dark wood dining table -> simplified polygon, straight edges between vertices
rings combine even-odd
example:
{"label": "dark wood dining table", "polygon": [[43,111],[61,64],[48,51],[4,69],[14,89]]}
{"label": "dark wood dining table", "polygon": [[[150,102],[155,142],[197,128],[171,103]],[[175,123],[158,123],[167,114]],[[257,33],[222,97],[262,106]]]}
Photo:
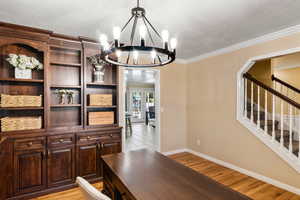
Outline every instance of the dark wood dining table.
{"label": "dark wood dining table", "polygon": [[144,149],[125,153],[121,153],[102,157],[103,161],[104,179],[104,192],[110,196],[114,200],[247,200],[251,199],[215,181],[210,178],[187,167],[157,152]]}

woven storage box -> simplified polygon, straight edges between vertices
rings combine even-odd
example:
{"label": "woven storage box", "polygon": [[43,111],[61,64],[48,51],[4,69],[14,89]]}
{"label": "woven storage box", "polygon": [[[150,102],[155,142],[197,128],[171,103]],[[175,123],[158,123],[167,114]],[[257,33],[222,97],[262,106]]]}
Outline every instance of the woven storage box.
{"label": "woven storage box", "polygon": [[89,112],[89,125],[103,125],[114,124],[114,112]]}
{"label": "woven storage box", "polygon": [[1,132],[8,131],[27,130],[37,129],[41,129],[42,127],[42,117],[6,117],[1,119]]}
{"label": "woven storage box", "polygon": [[0,107],[41,107],[42,105],[42,96],[34,96],[16,95],[11,95],[1,94],[1,99]]}
{"label": "woven storage box", "polygon": [[89,105],[92,106],[112,106],[112,94],[90,94],[89,97]]}

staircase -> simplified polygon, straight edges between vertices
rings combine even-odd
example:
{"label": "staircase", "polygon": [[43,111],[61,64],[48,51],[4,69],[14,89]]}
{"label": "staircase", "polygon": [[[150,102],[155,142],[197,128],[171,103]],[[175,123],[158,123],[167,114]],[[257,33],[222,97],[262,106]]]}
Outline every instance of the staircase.
{"label": "staircase", "polygon": [[300,109],[300,105],[297,101],[297,97],[300,93],[298,89],[279,79],[273,76],[272,75],[273,84],[272,88],[252,77],[248,72],[243,75],[243,92],[244,96],[243,105],[243,117],[244,123],[253,133],[282,158],[285,160],[300,173]]}

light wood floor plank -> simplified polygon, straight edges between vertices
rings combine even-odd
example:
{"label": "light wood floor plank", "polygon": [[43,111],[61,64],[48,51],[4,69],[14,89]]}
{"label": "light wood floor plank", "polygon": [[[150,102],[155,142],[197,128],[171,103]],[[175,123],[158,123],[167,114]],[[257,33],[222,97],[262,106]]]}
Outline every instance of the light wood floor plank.
{"label": "light wood floor plank", "polygon": [[[209,177],[220,183],[229,187],[241,193],[246,195],[255,200],[300,200],[300,196],[266,183],[235,171],[219,165],[210,161],[204,159],[196,156],[189,153],[181,153],[173,155],[169,156],[169,157],[186,166],[191,168],[200,173],[204,174]],[[48,195],[39,197],[32,200],[84,200],[78,188],[73,189],[69,190]],[[98,189],[101,190],[103,186],[102,183],[97,183],[93,185]]]}

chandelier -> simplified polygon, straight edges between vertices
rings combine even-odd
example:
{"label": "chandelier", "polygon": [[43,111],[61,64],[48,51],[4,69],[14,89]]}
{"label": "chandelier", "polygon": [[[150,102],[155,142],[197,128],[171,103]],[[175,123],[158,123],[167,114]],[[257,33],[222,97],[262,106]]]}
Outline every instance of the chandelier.
{"label": "chandelier", "polygon": [[[177,38],[171,38],[169,42],[169,33],[166,29],[159,33],[145,16],[146,12],[144,8],[140,7],[140,2],[137,0],[137,6],[131,10],[131,17],[123,27],[122,29],[119,27],[113,27],[113,35],[114,41],[109,44],[108,39],[105,34],[101,34],[100,37],[101,51],[102,49],[101,55],[102,59],[109,63],[116,65],[127,67],[154,67],[166,65],[173,62],[176,58],[176,54]],[[122,33],[124,33],[129,25],[129,24],[133,24],[130,33],[130,37],[127,41],[123,38],[121,38]],[[139,30],[139,36],[137,36],[136,32],[137,26]]]}

